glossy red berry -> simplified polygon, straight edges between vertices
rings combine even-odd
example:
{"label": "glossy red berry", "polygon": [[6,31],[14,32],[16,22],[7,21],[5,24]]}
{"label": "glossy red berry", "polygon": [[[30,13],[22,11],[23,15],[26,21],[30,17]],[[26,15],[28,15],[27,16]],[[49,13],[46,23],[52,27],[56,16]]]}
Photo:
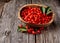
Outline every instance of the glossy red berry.
{"label": "glossy red berry", "polygon": [[31,30],[30,29],[26,30],[29,32],[27,33],[31,33]]}
{"label": "glossy red berry", "polygon": [[36,34],[36,32],[34,31],[32,31],[32,34]]}
{"label": "glossy red berry", "polygon": [[42,32],[39,30],[37,30],[37,34],[40,34]]}

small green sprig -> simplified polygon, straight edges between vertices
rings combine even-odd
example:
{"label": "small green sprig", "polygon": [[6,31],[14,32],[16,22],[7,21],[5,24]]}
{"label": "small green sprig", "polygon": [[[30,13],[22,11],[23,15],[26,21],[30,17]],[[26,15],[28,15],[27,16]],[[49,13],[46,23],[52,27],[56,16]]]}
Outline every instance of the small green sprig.
{"label": "small green sprig", "polygon": [[40,7],[43,14],[49,15],[52,11],[50,7],[44,8],[46,7]]}
{"label": "small green sprig", "polygon": [[28,30],[24,27],[20,28],[19,25],[17,31],[26,32]]}
{"label": "small green sprig", "polygon": [[47,10],[43,7],[41,7],[42,14],[43,12],[45,15],[45,10]]}

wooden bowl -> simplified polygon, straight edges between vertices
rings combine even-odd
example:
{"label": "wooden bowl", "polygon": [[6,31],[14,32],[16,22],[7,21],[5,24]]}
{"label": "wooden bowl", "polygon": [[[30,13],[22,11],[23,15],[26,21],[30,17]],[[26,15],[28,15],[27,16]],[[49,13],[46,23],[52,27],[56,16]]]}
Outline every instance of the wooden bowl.
{"label": "wooden bowl", "polygon": [[44,24],[37,24],[29,23],[23,20],[21,16],[21,13],[22,9],[28,6],[34,6],[32,7],[36,6],[39,7],[44,6],[42,7],[46,7],[48,6],[37,4],[29,4],[22,6],[19,10],[18,14],[18,18],[24,23],[31,26],[38,27],[42,26],[46,27],[44,26],[49,26],[54,20],[55,15],[52,10],[52,18],[48,23]]}

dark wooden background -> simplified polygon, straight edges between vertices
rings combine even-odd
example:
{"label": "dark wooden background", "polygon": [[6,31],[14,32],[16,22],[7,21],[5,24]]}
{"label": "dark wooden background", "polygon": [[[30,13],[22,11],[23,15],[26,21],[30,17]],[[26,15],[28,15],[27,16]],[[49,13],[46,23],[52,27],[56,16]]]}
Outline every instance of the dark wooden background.
{"label": "dark wooden background", "polygon": [[[7,3],[3,1],[0,1],[0,43],[60,43],[60,3],[59,5],[60,1],[60,0],[12,0],[8,2]],[[42,33],[38,35],[34,35],[26,33],[17,32],[17,29],[19,24],[23,24],[24,25],[24,23],[22,23],[18,18],[18,14],[17,16],[19,8],[24,5],[27,4],[32,4],[30,3],[38,4],[42,4],[46,5],[51,6],[52,10],[54,11],[56,15],[55,18],[54,23],[47,27],[48,28],[43,31],[42,32]]]}

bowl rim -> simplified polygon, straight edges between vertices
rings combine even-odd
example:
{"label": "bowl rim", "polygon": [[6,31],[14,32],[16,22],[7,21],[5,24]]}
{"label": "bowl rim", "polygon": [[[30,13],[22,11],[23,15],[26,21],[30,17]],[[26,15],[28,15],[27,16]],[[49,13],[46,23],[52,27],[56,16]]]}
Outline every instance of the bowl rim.
{"label": "bowl rim", "polygon": [[29,23],[23,20],[20,13],[21,13],[21,10],[25,7],[30,6],[34,6],[32,5],[37,6],[39,6],[48,7],[48,6],[40,4],[27,4],[23,6],[19,9],[18,14],[18,18],[23,22],[27,24],[31,24],[38,25],[43,25],[43,26],[51,24],[54,20],[55,16],[55,14],[52,10],[53,15],[52,13],[52,19],[47,23],[43,24],[39,24]]}

